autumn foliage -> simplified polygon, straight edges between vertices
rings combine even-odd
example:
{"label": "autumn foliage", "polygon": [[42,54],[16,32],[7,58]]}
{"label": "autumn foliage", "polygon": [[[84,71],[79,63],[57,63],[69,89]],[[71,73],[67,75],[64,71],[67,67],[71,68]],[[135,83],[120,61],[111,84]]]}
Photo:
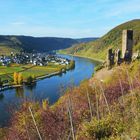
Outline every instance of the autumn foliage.
{"label": "autumn foliage", "polygon": [[[20,110],[15,113],[14,114],[11,120],[11,126],[8,127],[6,131],[1,137],[6,138],[12,140],[18,139],[23,140],[29,139],[38,140],[39,136],[37,129],[39,130],[40,135],[42,139],[51,140],[64,140],[68,139],[87,140],[107,140],[138,139],[140,136],[140,93],[140,71],[139,73],[140,66],[138,62],[136,62],[129,65],[122,65],[115,69],[111,76],[104,80],[103,82],[94,78],[87,80],[83,81],[79,87],[75,87],[69,88],[66,92],[53,106],[49,106],[48,100],[44,100],[41,102],[35,102],[27,101],[23,103]],[[29,110],[29,106],[31,108],[34,118]]]}
{"label": "autumn foliage", "polygon": [[21,73],[19,73],[15,72],[13,76],[14,82],[14,84],[19,84],[20,86],[23,82],[23,77]]}

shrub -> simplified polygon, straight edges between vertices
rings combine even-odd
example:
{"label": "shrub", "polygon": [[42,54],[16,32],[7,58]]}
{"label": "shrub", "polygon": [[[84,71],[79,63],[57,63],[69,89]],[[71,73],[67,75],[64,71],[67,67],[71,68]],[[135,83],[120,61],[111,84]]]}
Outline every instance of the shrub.
{"label": "shrub", "polygon": [[49,106],[49,102],[46,98],[46,100],[42,100],[42,106],[43,110],[47,110],[47,109]]}
{"label": "shrub", "polygon": [[109,115],[108,116],[103,118],[99,120],[98,120],[95,118],[93,118],[91,122],[86,122],[82,127],[82,131],[80,135],[81,138],[81,136],[84,137],[86,136],[88,139],[93,139],[97,140],[96,139],[100,140],[103,139],[101,140],[105,139],[104,140],[109,138],[110,137],[117,135],[123,131],[123,124],[119,121],[113,118],[113,116]]}
{"label": "shrub", "polygon": [[35,77],[33,76],[29,76],[26,80],[27,85],[28,84],[31,84],[35,82]]}
{"label": "shrub", "polygon": [[75,61],[73,60],[71,60],[67,68],[68,69],[74,69],[75,67]]}
{"label": "shrub", "polygon": [[102,69],[103,68],[105,67],[102,65],[97,65],[94,69],[96,72]]}

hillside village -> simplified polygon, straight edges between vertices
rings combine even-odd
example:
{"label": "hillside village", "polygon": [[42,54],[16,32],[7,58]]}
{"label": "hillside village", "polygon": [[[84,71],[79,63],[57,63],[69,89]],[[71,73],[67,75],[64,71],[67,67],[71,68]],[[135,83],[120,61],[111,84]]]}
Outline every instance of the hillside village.
{"label": "hillside village", "polygon": [[47,66],[48,63],[54,63],[56,65],[68,65],[70,62],[71,61],[67,59],[59,56],[46,54],[47,53],[26,53],[22,52],[18,54],[14,54],[12,51],[10,56],[1,55],[0,58],[0,64],[3,66],[7,66],[12,63],[21,64],[31,64],[37,66]]}

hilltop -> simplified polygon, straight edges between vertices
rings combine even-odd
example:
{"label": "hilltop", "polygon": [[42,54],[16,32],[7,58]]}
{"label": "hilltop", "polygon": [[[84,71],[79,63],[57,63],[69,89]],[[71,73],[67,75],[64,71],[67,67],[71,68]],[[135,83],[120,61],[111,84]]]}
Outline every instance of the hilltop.
{"label": "hilltop", "polygon": [[122,39],[122,30],[127,29],[132,29],[134,32],[134,51],[139,50],[140,48],[140,19],[136,19],[136,20],[129,21],[118,26],[114,28],[102,37],[94,41],[91,41],[87,43],[82,43],[77,45],[73,45],[72,47],[65,50],[63,50],[60,52],[75,55],[77,55],[87,57],[94,58],[98,59],[105,60],[106,56],[106,53],[109,48],[113,48],[114,49],[118,48],[121,49]]}
{"label": "hilltop", "polygon": [[65,49],[70,47],[74,44],[77,44],[82,42],[86,42],[97,39],[95,38],[87,38],[77,39],[67,38],[49,37],[40,37],[24,36],[6,35],[0,35],[0,54],[7,54],[11,52],[11,51],[16,52],[21,51],[19,50],[24,50],[28,52],[30,52],[34,50],[39,52],[43,52],[46,51],[46,52],[54,50]]}

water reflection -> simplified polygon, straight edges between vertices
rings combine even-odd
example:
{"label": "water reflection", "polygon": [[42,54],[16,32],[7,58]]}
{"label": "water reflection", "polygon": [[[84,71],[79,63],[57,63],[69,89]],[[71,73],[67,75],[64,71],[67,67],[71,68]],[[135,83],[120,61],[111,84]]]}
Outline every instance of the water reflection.
{"label": "water reflection", "polygon": [[15,92],[17,93],[15,93],[16,97],[20,98],[24,98],[24,88],[23,87],[20,87],[16,88]]}
{"label": "water reflection", "polygon": [[37,85],[37,83],[35,82],[30,85],[26,85],[26,88],[30,91],[32,92],[36,87]]}
{"label": "water reflection", "polygon": [[4,94],[2,93],[0,93],[0,100],[3,100],[4,96]]}

